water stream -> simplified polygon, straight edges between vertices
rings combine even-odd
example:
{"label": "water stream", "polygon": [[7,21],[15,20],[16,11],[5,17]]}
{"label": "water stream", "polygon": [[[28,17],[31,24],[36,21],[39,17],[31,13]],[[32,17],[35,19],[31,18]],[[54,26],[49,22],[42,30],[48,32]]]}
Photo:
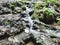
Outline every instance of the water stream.
{"label": "water stream", "polygon": [[[33,21],[27,11],[24,11],[25,14],[26,12],[26,17],[23,19],[29,21],[29,25],[30,29],[29,27],[28,32],[31,31],[33,27]],[[24,30],[26,31],[28,30]],[[27,32],[26,32],[26,33],[27,33]]]}
{"label": "water stream", "polygon": [[33,23],[34,25],[32,18],[31,20],[31,15],[30,17],[29,12],[33,10],[33,8],[28,8],[27,6],[26,11],[23,12],[26,14],[26,17],[23,19],[29,21],[29,28],[30,26],[29,30],[27,27],[25,30],[26,33],[32,33],[33,34],[35,38],[40,36],[40,32],[37,31],[32,29],[33,27]]}

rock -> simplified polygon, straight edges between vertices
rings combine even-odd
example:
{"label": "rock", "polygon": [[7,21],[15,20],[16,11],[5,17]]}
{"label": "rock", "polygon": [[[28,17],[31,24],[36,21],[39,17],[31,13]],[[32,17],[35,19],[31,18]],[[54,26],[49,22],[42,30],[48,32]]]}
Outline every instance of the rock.
{"label": "rock", "polygon": [[15,36],[14,38],[16,38],[19,42],[23,42],[24,44],[23,40],[25,40],[29,34],[27,34],[24,32],[23,32],[20,34]]}
{"label": "rock", "polygon": [[34,30],[36,30],[40,28],[38,25],[34,24],[33,27]]}
{"label": "rock", "polygon": [[4,8],[2,9],[4,14],[8,14],[12,11],[11,10],[7,8]]}
{"label": "rock", "polygon": [[26,12],[30,13],[31,11],[33,13],[35,11],[33,10],[35,9],[31,8],[26,7]]}
{"label": "rock", "polygon": [[27,5],[29,8],[33,8],[34,5],[32,4]]}
{"label": "rock", "polygon": [[58,33],[57,32],[56,37],[60,38],[60,33]]}
{"label": "rock", "polygon": [[34,13],[34,11],[30,11],[32,12],[29,12],[30,16]]}
{"label": "rock", "polygon": [[30,42],[25,45],[34,45],[34,43],[32,42]]}
{"label": "rock", "polygon": [[21,7],[23,4],[24,3],[18,2],[17,1],[17,6]]}
{"label": "rock", "polygon": [[22,10],[26,10],[26,7],[25,6],[21,6]]}
{"label": "rock", "polygon": [[13,37],[9,37],[8,40],[12,42],[19,42],[17,39]]}
{"label": "rock", "polygon": [[25,30],[25,33],[29,33],[29,29],[27,27]]}
{"label": "rock", "polygon": [[0,15],[4,14],[2,13],[4,12],[0,10]]}
{"label": "rock", "polygon": [[15,7],[15,10],[21,10],[21,8],[19,7]]}
{"label": "rock", "polygon": [[5,33],[6,32],[0,31],[0,36],[4,35]]}
{"label": "rock", "polygon": [[[11,2],[13,0],[8,1],[10,2],[5,2],[6,3],[2,2],[0,5],[0,15],[1,13],[0,18],[0,42],[1,44],[0,45],[45,45],[43,44],[47,45],[51,45],[55,44],[53,45],[57,44],[53,41],[54,38],[60,38],[60,33],[59,29],[60,31],[59,27],[57,27],[55,26],[57,25],[53,25],[56,27],[56,29],[54,30],[53,26],[43,23],[42,19],[47,23],[48,22],[49,24],[51,20],[56,18],[55,17],[54,15],[57,15],[53,12],[55,11],[51,11],[54,10],[56,8],[57,9],[59,9],[59,3],[58,5],[54,3],[52,6],[48,7],[50,6],[48,6],[49,4],[45,2],[39,2],[40,1],[36,0],[37,1],[38,1],[36,4],[35,1],[34,2],[31,0],[31,2],[29,1],[30,2],[25,2],[25,0],[23,1],[15,2],[17,0],[14,0],[14,2]],[[34,16],[34,19],[32,19],[32,16]],[[44,10],[47,8],[47,11]],[[57,5],[55,7],[53,5]],[[45,17],[44,19],[42,18]],[[59,39],[56,40],[58,41]]]}
{"label": "rock", "polygon": [[21,15],[21,17],[26,17],[26,13],[22,12]]}

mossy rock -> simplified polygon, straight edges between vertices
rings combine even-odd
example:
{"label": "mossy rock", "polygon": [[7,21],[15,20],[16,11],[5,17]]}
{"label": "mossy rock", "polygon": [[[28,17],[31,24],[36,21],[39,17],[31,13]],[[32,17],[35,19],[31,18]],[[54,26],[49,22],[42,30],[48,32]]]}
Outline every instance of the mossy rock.
{"label": "mossy rock", "polygon": [[17,10],[17,13],[21,13],[22,11],[21,10]]}
{"label": "mossy rock", "polygon": [[46,0],[47,3],[56,3],[57,0]]}
{"label": "mossy rock", "polygon": [[57,24],[60,25],[60,18],[57,18]]}
{"label": "mossy rock", "polygon": [[22,10],[26,10],[26,6],[21,6]]}
{"label": "mossy rock", "polygon": [[58,21],[57,24],[60,25],[60,21]]}
{"label": "mossy rock", "polygon": [[48,23],[53,23],[56,19],[56,17],[54,16],[56,16],[54,11],[50,10],[52,9],[46,8],[48,9],[44,9],[43,13],[44,11],[43,20],[44,20]]}
{"label": "mossy rock", "polygon": [[3,23],[5,25],[9,24],[8,23],[8,21],[7,20],[3,20],[2,24]]}
{"label": "mossy rock", "polygon": [[11,5],[16,7],[17,5],[17,3],[16,2],[12,2]]}
{"label": "mossy rock", "polygon": [[42,8],[47,6],[47,4],[43,3],[35,3],[34,5],[34,9],[38,9],[36,10],[42,9]]}
{"label": "mossy rock", "polygon": [[10,25],[11,27],[14,26],[13,22],[8,20],[4,20],[2,23],[5,25]]}
{"label": "mossy rock", "polygon": [[[36,18],[43,22],[47,24],[51,24],[56,21],[56,12],[52,10],[49,8],[44,7],[41,13],[39,12],[35,12],[35,18]],[[42,15],[41,16],[41,14],[42,14]]]}
{"label": "mossy rock", "polygon": [[56,38],[57,37],[53,34],[50,34],[51,39],[52,38]]}

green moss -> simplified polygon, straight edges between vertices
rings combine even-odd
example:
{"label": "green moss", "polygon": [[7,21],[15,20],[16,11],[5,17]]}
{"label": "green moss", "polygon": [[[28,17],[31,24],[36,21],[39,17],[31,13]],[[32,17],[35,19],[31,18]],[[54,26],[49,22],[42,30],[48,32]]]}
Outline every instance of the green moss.
{"label": "green moss", "polygon": [[11,27],[14,26],[13,22],[12,21],[4,20],[2,23],[5,25],[10,25]]}
{"label": "green moss", "polygon": [[12,6],[16,7],[18,5],[16,4],[18,3],[14,2],[10,4],[12,4]]}
{"label": "green moss", "polygon": [[49,8],[44,8],[43,15],[44,13],[43,18],[47,21],[48,21],[52,23],[54,22],[56,18],[55,15],[56,14],[55,11],[54,11]]}
{"label": "green moss", "polygon": [[10,6],[13,11],[16,6],[17,6],[16,2],[13,2],[13,4],[12,2]]}
{"label": "green moss", "polygon": [[21,6],[22,10],[26,10],[26,6]]}
{"label": "green moss", "polygon": [[56,2],[58,0],[46,0],[47,3]]}
{"label": "green moss", "polygon": [[21,10],[17,10],[17,13],[21,13]]}
{"label": "green moss", "polygon": [[2,23],[6,25],[7,23],[8,25],[8,21],[6,20],[5,19]]}
{"label": "green moss", "polygon": [[57,24],[60,25],[60,18],[57,18]]}
{"label": "green moss", "polygon": [[34,6],[34,7],[35,10],[44,9],[42,8],[47,6],[47,4],[41,3],[35,3]]}
{"label": "green moss", "polygon": [[60,20],[56,23],[59,25],[60,25]]}
{"label": "green moss", "polygon": [[36,3],[35,8],[40,9],[43,7],[41,4],[37,4]]}
{"label": "green moss", "polygon": [[52,38],[56,38],[55,34],[50,34],[51,39]]}
{"label": "green moss", "polygon": [[56,19],[55,15],[56,17],[56,12],[49,8],[43,7],[43,9],[40,13],[40,11],[35,9],[35,18],[37,18],[42,21],[46,23],[46,22],[49,23],[53,23]]}
{"label": "green moss", "polygon": [[54,15],[56,12],[49,8],[46,8],[44,7],[43,13],[50,16],[54,16]]}

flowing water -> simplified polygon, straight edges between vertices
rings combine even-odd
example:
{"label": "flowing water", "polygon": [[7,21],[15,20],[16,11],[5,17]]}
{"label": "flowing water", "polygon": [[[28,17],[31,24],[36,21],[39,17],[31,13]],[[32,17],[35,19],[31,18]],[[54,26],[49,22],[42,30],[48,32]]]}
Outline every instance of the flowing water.
{"label": "flowing water", "polygon": [[23,11],[26,13],[26,17],[24,19],[30,22],[29,23],[30,28],[25,30],[27,34],[28,33],[32,33],[33,34],[35,38],[40,36],[40,32],[36,31],[32,29],[33,27],[33,23],[34,25],[32,18],[31,20],[31,15],[30,17],[29,12],[33,10],[33,8],[28,8],[27,6],[26,11]]}
{"label": "flowing water", "polygon": [[23,19],[29,21],[29,27],[30,27],[28,31],[28,32],[32,30],[33,26],[33,21],[30,16],[28,12],[26,11],[23,12],[26,13],[26,17]]}

